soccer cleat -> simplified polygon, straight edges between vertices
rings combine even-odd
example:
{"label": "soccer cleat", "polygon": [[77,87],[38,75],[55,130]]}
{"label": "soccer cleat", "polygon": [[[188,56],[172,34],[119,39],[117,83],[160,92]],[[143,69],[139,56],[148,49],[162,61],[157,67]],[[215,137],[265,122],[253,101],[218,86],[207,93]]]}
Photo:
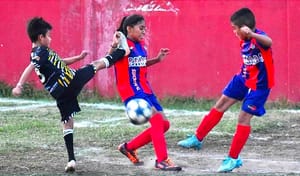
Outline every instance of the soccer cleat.
{"label": "soccer cleat", "polygon": [[65,168],[65,172],[74,172],[75,170],[76,163],[75,160],[72,160],[68,162],[66,167]]}
{"label": "soccer cleat", "polygon": [[142,165],[143,165],[143,162],[138,159],[136,150],[128,150],[127,147],[127,143],[123,143],[119,145],[118,150],[128,158],[133,164],[137,166]]}
{"label": "soccer cleat", "polygon": [[127,41],[127,39],[125,35],[121,32],[119,32],[119,43],[117,47],[117,48],[125,50],[125,56],[129,55],[130,51]]}
{"label": "soccer cleat", "polygon": [[182,169],[181,167],[174,165],[170,159],[169,158],[163,161],[159,162],[156,159],[155,168],[158,169],[165,171],[181,171]]}
{"label": "soccer cleat", "polygon": [[227,172],[231,172],[233,169],[241,167],[243,163],[240,157],[239,157],[236,159],[230,158],[232,157],[227,156],[223,161],[221,165],[218,170],[218,172],[226,173]]}
{"label": "soccer cleat", "polygon": [[202,141],[199,141],[197,137],[195,136],[197,135],[192,135],[188,136],[188,138],[180,141],[176,144],[178,145],[185,148],[194,148],[199,150],[200,148],[201,150],[202,145]]}

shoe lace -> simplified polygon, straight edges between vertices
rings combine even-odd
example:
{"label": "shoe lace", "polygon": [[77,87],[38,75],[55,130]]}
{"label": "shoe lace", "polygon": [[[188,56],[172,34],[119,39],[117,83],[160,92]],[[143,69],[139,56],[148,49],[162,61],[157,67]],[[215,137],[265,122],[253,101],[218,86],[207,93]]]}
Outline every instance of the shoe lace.
{"label": "shoe lace", "polygon": [[226,158],[223,160],[223,164],[228,164],[231,160],[231,158]]}

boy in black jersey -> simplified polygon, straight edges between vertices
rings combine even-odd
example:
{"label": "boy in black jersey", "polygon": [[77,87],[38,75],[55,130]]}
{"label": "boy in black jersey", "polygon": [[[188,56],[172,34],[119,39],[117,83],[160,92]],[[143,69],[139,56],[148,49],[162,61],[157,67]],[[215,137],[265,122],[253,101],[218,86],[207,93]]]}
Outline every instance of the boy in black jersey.
{"label": "boy in black jersey", "polygon": [[17,85],[12,91],[13,95],[17,96],[22,93],[22,86],[34,69],[45,89],[50,92],[51,96],[55,99],[61,115],[61,120],[63,123],[63,133],[69,159],[65,171],[67,172],[71,172],[75,171],[75,159],[73,147],[73,127],[74,123],[73,118],[76,113],[80,111],[80,109],[77,98],[84,85],[93,77],[98,70],[109,67],[115,63],[118,59],[122,58],[127,50],[122,48],[129,48],[126,46],[121,46],[126,42],[119,41],[119,46],[114,52],[83,67],[77,70],[68,67],[68,65],[73,63],[82,59],[88,54],[84,50],[80,55],[68,58],[62,59],[52,50],[49,48],[51,41],[50,33],[52,26],[41,17],[35,17],[29,21],[27,28],[27,32],[32,44],[32,49],[30,59],[31,63],[26,68],[22,74]]}

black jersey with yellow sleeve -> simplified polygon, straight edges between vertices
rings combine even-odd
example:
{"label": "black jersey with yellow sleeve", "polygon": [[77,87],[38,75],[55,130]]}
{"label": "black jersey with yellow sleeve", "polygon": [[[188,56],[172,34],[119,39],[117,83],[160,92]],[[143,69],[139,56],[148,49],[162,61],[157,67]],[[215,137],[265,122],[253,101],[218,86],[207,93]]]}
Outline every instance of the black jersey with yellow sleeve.
{"label": "black jersey with yellow sleeve", "polygon": [[76,71],[68,67],[54,51],[47,47],[41,46],[32,49],[31,56],[30,58],[31,62],[35,67],[35,71],[39,78],[42,84],[44,85],[45,89],[49,91],[51,95],[55,98],[59,98],[60,96],[64,91],[70,84],[74,77],[76,73]]}

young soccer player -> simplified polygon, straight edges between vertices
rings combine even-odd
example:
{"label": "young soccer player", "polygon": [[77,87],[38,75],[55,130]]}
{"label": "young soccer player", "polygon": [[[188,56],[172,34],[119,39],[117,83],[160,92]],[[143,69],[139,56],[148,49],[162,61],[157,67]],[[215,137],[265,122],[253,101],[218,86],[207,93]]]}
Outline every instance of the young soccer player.
{"label": "young soccer player", "polygon": [[[163,112],[163,109],[152,90],[147,79],[147,67],[160,62],[169,54],[169,49],[165,48],[160,49],[158,55],[152,59],[148,59],[147,52],[143,41],[146,30],[145,21],[143,16],[136,14],[124,17],[118,30],[120,32],[121,38],[127,38],[127,43],[130,49],[130,53],[123,58],[116,62],[114,66],[115,68],[116,83],[121,98],[125,105],[132,99],[137,98],[141,98],[147,101],[153,107],[153,115],[149,120],[151,127],[146,129],[126,143],[121,144],[118,148],[121,153],[128,157],[131,162],[136,165],[144,164],[138,159],[136,151],[140,148],[149,143],[152,142],[156,156],[155,168],[165,171],[180,171],[181,167],[174,165],[168,156],[167,149],[167,145],[164,133],[168,130],[170,125]],[[111,52],[117,45],[113,43]]]}
{"label": "young soccer player", "polygon": [[51,41],[51,36],[50,32],[53,27],[41,17],[35,17],[29,21],[27,28],[27,32],[32,44],[32,49],[30,57],[30,63],[24,71],[16,87],[12,91],[13,95],[17,96],[22,93],[22,86],[28,78],[33,69],[34,69],[44,87],[52,96],[56,101],[59,110],[61,115],[61,120],[63,123],[63,134],[69,159],[65,171],[67,172],[71,172],[75,171],[75,159],[73,147],[73,135],[74,115],[81,110],[78,103],[77,97],[83,87],[95,74],[99,70],[110,66],[125,55],[125,51],[120,44],[115,51],[103,58],[97,60],[77,70],[68,67],[68,65],[73,63],[82,59],[88,54],[84,50],[80,55],[68,58],[62,59],[56,54],[56,52],[49,48]]}
{"label": "young soccer player", "polygon": [[238,101],[242,101],[242,106],[238,118],[238,122],[228,155],[223,161],[218,171],[221,172],[229,172],[242,165],[242,161],[239,155],[249,136],[251,129],[250,122],[253,116],[261,116],[265,114],[264,105],[274,84],[274,72],[271,48],[272,42],[271,38],[264,32],[256,28],[255,19],[254,15],[250,9],[246,8],[242,8],[231,15],[231,24],[234,32],[240,40],[242,63],[241,69],[239,73],[235,75],[225,88],[221,97],[207,115],[203,119],[196,130],[195,134],[188,138],[179,142],[178,145],[187,148],[193,148],[200,149],[204,139],[209,132],[219,123],[225,111]]}

